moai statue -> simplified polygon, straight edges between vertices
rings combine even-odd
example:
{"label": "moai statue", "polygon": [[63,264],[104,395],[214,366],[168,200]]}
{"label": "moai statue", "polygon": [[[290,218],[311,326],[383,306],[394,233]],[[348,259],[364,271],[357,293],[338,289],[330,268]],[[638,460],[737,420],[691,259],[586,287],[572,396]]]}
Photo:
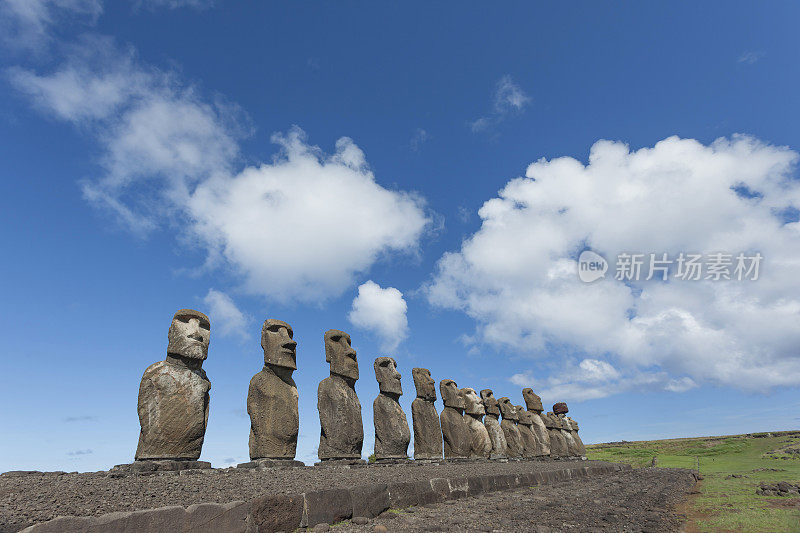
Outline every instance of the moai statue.
{"label": "moai statue", "polygon": [[518,423],[517,427],[520,433],[523,446],[523,457],[528,458],[533,458],[541,455],[541,451],[532,429],[533,422],[531,413],[525,410],[522,406],[516,405],[515,408],[518,418]]}
{"label": "moai statue", "polygon": [[545,424],[547,428],[550,438],[550,455],[554,458],[561,458],[569,456],[569,453],[566,441],[561,431],[561,423],[557,416],[550,412],[548,412],[543,418]]}
{"label": "moai statue", "polygon": [[558,419],[561,427],[561,432],[565,440],[567,448],[567,455],[570,457],[580,457],[581,453],[579,452],[577,444],[572,434],[571,427],[565,416],[568,411],[567,403],[559,402],[553,405],[553,412]]}
{"label": "moai statue", "polygon": [[517,426],[518,416],[515,408],[508,397],[502,397],[498,399],[502,417],[501,425],[507,444],[507,455],[511,458],[521,458],[523,454],[523,444],[521,435]]}
{"label": "moai statue", "polygon": [[460,393],[464,401],[465,409],[465,413],[464,418],[467,424],[470,434],[470,450],[469,457],[473,459],[486,459],[490,458],[492,448],[492,444],[487,430],[482,421],[482,419],[485,413],[485,409],[481,400],[474,389],[470,388],[461,388]]}
{"label": "moai statue", "polygon": [[[168,332],[168,343],[166,359],[153,364],[146,369],[141,380],[138,398],[138,413],[141,429],[135,457],[136,461],[192,461],[195,468],[210,468],[210,464],[196,461],[200,455],[208,420],[210,382],[202,368],[202,363],[207,357],[210,338],[210,321],[206,315],[195,310],[183,309],[175,313]],[[166,466],[163,469],[179,469]]]}
{"label": "moai statue", "polygon": [[362,463],[361,454],[363,439],[363,428],[361,414],[361,406],[354,387],[359,375],[356,352],[351,345],[351,338],[347,333],[337,330],[329,330],[324,335],[326,360],[330,365],[330,376],[321,381],[318,388],[318,407],[321,431],[318,455],[322,462],[331,461],[339,461],[351,463]]}
{"label": "moai statue", "polygon": [[531,388],[524,388],[522,391],[523,397],[526,404],[527,410],[531,415],[532,423],[532,430],[539,446],[541,451],[541,455],[546,456],[550,456],[550,437],[542,415],[544,410],[540,397],[534,393]]}
{"label": "moai statue", "polygon": [[272,466],[288,465],[301,466],[302,462],[294,461],[296,450],[299,426],[298,399],[298,391],[292,375],[296,368],[296,343],[293,339],[293,330],[288,323],[274,319],[267,319],[263,325],[261,333],[261,345],[264,355],[264,368],[252,377],[250,382],[247,399],[247,409],[251,422],[249,445],[250,463],[242,463],[239,467]]}
{"label": "moai statue", "polygon": [[490,458],[495,459],[503,459],[507,457],[507,442],[499,420],[500,413],[499,402],[494,398],[492,389],[483,389],[480,394],[485,410],[484,425],[486,428],[492,444],[492,448]]}
{"label": "moai statue", "polygon": [[456,382],[450,379],[440,380],[440,392],[444,404],[444,408],[440,415],[440,419],[444,445],[444,459],[467,459],[471,449],[471,438],[468,426],[463,416],[464,402]]}
{"label": "moai statue", "polygon": [[586,449],[584,444],[578,433],[579,429],[578,423],[573,419],[567,416],[566,419],[569,423],[572,430],[572,434],[577,446],[577,450],[582,457],[586,456]]}
{"label": "moai statue", "polygon": [[412,403],[412,415],[414,434],[414,460],[441,460],[443,456],[442,435],[439,417],[434,403],[437,398],[435,388],[435,381],[431,378],[430,371],[424,368],[412,368],[412,374],[416,388],[417,396]]}
{"label": "moai statue", "polygon": [[401,375],[397,369],[396,361],[390,357],[377,357],[374,363],[374,367],[376,378],[379,384],[379,394],[374,401],[373,408],[375,435],[375,444],[374,453],[377,461],[388,460],[408,460],[407,450],[410,440],[410,432],[405,413],[399,403],[399,398],[402,394]]}

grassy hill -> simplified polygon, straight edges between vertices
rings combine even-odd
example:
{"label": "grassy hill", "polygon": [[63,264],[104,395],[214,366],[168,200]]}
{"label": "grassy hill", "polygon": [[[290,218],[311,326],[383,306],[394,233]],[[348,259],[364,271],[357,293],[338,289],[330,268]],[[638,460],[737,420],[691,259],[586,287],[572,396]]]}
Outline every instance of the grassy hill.
{"label": "grassy hill", "polygon": [[651,466],[654,457],[658,467],[699,469],[704,479],[698,485],[699,494],[693,495],[687,511],[689,518],[688,531],[739,532],[800,532],[800,494],[787,497],[757,495],[756,491],[762,482],[800,482],[800,431],[779,432],[711,437],[610,443],[587,446],[588,458],[628,463],[635,467]]}

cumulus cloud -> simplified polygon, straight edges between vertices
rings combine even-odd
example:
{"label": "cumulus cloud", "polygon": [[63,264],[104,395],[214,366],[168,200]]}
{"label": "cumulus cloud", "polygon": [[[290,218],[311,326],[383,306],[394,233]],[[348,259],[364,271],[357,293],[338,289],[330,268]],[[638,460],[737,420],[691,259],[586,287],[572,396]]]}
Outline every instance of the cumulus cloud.
{"label": "cumulus cloud", "polygon": [[350,322],[357,327],[372,331],[381,339],[381,349],[387,351],[394,351],[408,334],[407,311],[407,305],[401,292],[397,289],[392,287],[382,288],[377,284],[370,280],[359,286],[357,295],[353,301],[351,310],[348,316]]}
{"label": "cumulus cloud", "polygon": [[102,0],[0,0],[0,28],[5,44],[14,48],[24,48],[33,49],[41,47],[52,39],[53,26],[64,20],[81,21],[85,23],[94,23],[103,10]]}
{"label": "cumulus cloud", "polygon": [[422,199],[408,192],[390,190],[378,184],[364,154],[352,140],[342,136],[331,155],[310,144],[299,127],[271,138],[280,147],[272,162],[239,170],[239,138],[249,132],[240,109],[218,98],[209,103],[198,88],[181,84],[175,75],[141,64],[132,50],[119,50],[110,39],[93,37],[71,49],[67,59],[53,71],[45,74],[17,68],[11,74],[12,81],[39,109],[94,133],[103,148],[101,176],[83,182],[83,192],[89,202],[112,213],[120,222],[139,236],[163,226],[178,228],[178,240],[207,250],[207,268],[228,267],[241,277],[243,291],[286,300],[319,301],[342,293],[379,258],[391,252],[414,253],[428,220]]}
{"label": "cumulus cloud", "polygon": [[223,336],[230,336],[234,335],[244,339],[248,338],[247,326],[251,323],[251,319],[237,307],[234,301],[225,293],[211,288],[208,292],[203,300],[208,309],[208,314],[215,332],[219,332]]}
{"label": "cumulus cloud", "polygon": [[471,122],[470,126],[473,132],[477,132],[489,129],[505,119],[511,114],[521,112],[531,99],[513,80],[510,76],[506,75],[501,78],[496,85],[493,95],[492,103],[493,103],[492,111],[489,115],[481,117]]}
{"label": "cumulus cloud", "polygon": [[[512,180],[479,210],[482,227],[463,242],[460,251],[447,253],[439,260],[435,274],[425,289],[429,302],[437,306],[459,310],[476,320],[474,340],[540,358],[555,350],[583,360],[544,385],[560,394],[599,397],[642,385],[678,392],[707,382],[734,386],[751,391],[800,384],[799,331],[796,326],[800,317],[800,229],[796,214],[800,204],[800,185],[794,174],[798,155],[788,148],[771,146],[744,135],[704,145],[694,140],[669,137],[652,147],[633,151],[621,142],[599,141],[592,147],[587,165],[568,157],[537,161],[528,167],[525,177]],[[616,281],[612,275],[588,285],[578,280],[576,259],[581,250],[589,248],[610,259],[622,252],[667,253],[673,260],[681,252],[760,252],[765,259],[759,281],[674,280]]]}
{"label": "cumulus cloud", "polygon": [[533,375],[531,371],[526,371],[526,372],[514,374],[509,379],[510,382],[521,387],[533,387],[536,382]]}

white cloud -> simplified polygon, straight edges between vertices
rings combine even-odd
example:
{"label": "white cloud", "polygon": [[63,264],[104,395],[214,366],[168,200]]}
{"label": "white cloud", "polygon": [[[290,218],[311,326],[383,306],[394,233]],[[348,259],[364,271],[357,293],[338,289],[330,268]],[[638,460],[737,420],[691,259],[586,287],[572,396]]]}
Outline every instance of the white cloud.
{"label": "white cloud", "polygon": [[[462,243],[460,251],[444,254],[425,293],[432,304],[463,311],[477,322],[477,341],[541,357],[554,349],[582,355],[584,362],[575,368],[584,382],[572,378],[549,383],[559,393],[598,397],[630,388],[632,382],[652,382],[660,388],[679,392],[704,382],[736,386],[748,390],[766,390],[775,386],[800,384],[800,331],[796,326],[800,317],[800,223],[785,218],[800,207],[800,184],[794,176],[797,153],[787,148],[766,145],[751,137],[737,136],[706,146],[694,140],[672,137],[635,152],[620,142],[598,141],[591,149],[588,166],[568,157],[531,163],[524,178],[513,179],[478,211],[483,226]],[[611,259],[621,252],[667,253],[674,258],[680,252],[759,252],[765,257],[760,280],[739,282],[685,281],[620,283],[611,276],[591,284],[580,283],[577,274],[576,256],[586,246]],[[602,385],[579,392],[580,384],[592,383],[588,376],[603,377]]]}
{"label": "white cloud", "polygon": [[737,61],[740,63],[743,63],[752,65],[758,61],[764,56],[763,52],[752,51],[748,51],[740,55]]}
{"label": "white cloud", "polygon": [[419,151],[423,144],[429,139],[429,135],[425,129],[419,128],[415,132],[410,142],[410,146],[412,151]]}
{"label": "white cloud", "polygon": [[385,351],[391,351],[395,350],[408,333],[407,313],[407,305],[401,292],[397,289],[392,287],[382,288],[377,284],[370,280],[359,286],[357,295],[353,301],[351,310],[348,316],[351,323],[357,327],[374,332],[382,340],[381,349]]}
{"label": "white cloud", "polygon": [[93,24],[103,11],[103,0],[0,0],[0,30],[6,45],[16,48],[38,48],[50,41],[52,37],[53,26],[65,19],[74,19]]}
{"label": "white cloud", "polygon": [[487,116],[481,117],[471,122],[470,126],[473,132],[477,132],[489,129],[501,122],[511,114],[521,112],[530,101],[530,97],[517,85],[509,75],[505,75],[499,80],[495,88],[493,95],[493,108],[491,113]]}
{"label": "white cloud", "polygon": [[526,371],[526,372],[514,374],[509,379],[510,382],[521,387],[533,387],[535,384],[535,380],[533,375],[531,371]]}
{"label": "white cloud", "polygon": [[247,339],[249,337],[247,329],[252,320],[237,307],[232,299],[225,293],[211,288],[203,299],[204,303],[208,308],[207,314],[212,322],[212,327],[215,332],[219,331],[220,336],[237,336],[243,339]]}
{"label": "white cloud", "polygon": [[135,5],[137,7],[145,6],[152,9],[161,8],[174,9],[186,7],[201,9],[208,8],[215,4],[215,0],[136,0]]}
{"label": "white cloud", "polygon": [[377,183],[363,153],[350,138],[342,137],[330,156],[308,143],[299,127],[272,137],[281,149],[272,162],[235,171],[239,153],[238,138],[244,131],[237,108],[218,100],[213,105],[205,101],[197,88],[182,86],[173,75],[139,64],[133,52],[117,50],[110,40],[94,38],[73,50],[69,59],[52,73],[41,74],[17,68],[10,76],[20,90],[29,95],[37,107],[61,119],[68,120],[96,134],[103,148],[103,175],[82,184],[87,200],[112,213],[126,226],[141,236],[164,224],[179,229],[178,240],[208,252],[207,268],[228,266],[239,275],[246,292],[287,300],[319,301],[340,294],[353,285],[357,274],[367,271],[377,259],[391,252],[414,253],[429,221],[422,198],[406,192],[388,190]]}

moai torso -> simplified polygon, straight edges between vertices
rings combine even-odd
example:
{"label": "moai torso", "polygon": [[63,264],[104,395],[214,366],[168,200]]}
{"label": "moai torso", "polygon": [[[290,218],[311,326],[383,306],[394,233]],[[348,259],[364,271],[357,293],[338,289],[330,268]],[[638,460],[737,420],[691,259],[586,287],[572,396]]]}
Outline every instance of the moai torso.
{"label": "moai torso", "polygon": [[336,330],[329,330],[325,335],[326,360],[331,364],[331,375],[320,383],[318,389],[318,408],[320,419],[320,442],[317,454],[321,460],[340,459],[360,459],[363,442],[363,428],[361,414],[361,406],[354,387],[355,383],[358,378],[358,368],[355,351],[351,347],[349,334]]}
{"label": "moai torso", "polygon": [[518,423],[517,427],[520,433],[523,446],[523,456],[527,458],[537,457],[542,455],[541,448],[538,443],[532,430],[532,419],[529,413],[520,406],[515,406],[518,416]]}
{"label": "moai torso", "polygon": [[511,458],[518,458],[522,457],[524,448],[521,435],[517,426],[518,419],[515,408],[507,397],[502,397],[499,401],[502,417],[501,427],[503,431],[507,444],[507,455]]}
{"label": "moai torso", "polygon": [[463,416],[464,405],[457,386],[453,380],[441,380],[440,385],[440,391],[445,406],[440,416],[440,420],[443,439],[443,449],[445,459],[459,459],[468,457],[471,449],[471,436],[466,422]]}
{"label": "moai torso", "polygon": [[580,452],[578,451],[577,444],[573,437],[570,426],[565,417],[569,410],[567,404],[563,402],[559,402],[553,405],[553,413],[557,424],[564,439],[566,448],[566,455],[570,457],[580,456]]}
{"label": "moai torso", "polygon": [[579,429],[578,423],[574,420],[567,416],[566,419],[569,423],[572,430],[572,434],[576,444],[578,453],[581,457],[586,455],[586,449],[584,444],[578,433]]}
{"label": "moai torso", "polygon": [[140,383],[137,408],[141,429],[135,459],[142,460],[174,459],[181,460],[197,460],[200,456],[208,420],[210,382],[201,367],[203,361],[207,356],[210,333],[210,322],[204,314],[191,310],[185,309],[177,312],[170,327],[168,336],[169,340],[167,359],[150,365],[145,371]]}
{"label": "moai torso", "polygon": [[540,397],[534,393],[531,388],[524,388],[522,392],[531,421],[531,429],[539,447],[540,455],[546,456],[550,455],[550,438],[549,433],[542,417],[543,407]]}
{"label": "moai torso", "polygon": [[267,319],[262,329],[262,343],[265,365],[263,369],[252,378],[249,386],[247,400],[247,411],[251,420],[251,428],[249,442],[249,451],[251,460],[266,458],[273,459],[293,459],[295,455],[299,428],[298,393],[292,374],[296,367],[296,344],[291,327],[287,323],[273,319]]}
{"label": "moai torso", "polygon": [[389,357],[380,357],[375,360],[375,372],[381,391],[374,401],[373,408],[375,435],[375,456],[376,460],[385,459],[406,459],[408,446],[410,442],[410,432],[405,413],[399,403],[399,398],[402,394],[401,383],[401,376],[397,370],[395,360]]}
{"label": "moai torso", "polygon": [[507,457],[507,442],[499,420],[500,411],[498,401],[494,398],[493,393],[490,389],[485,389],[481,391],[481,396],[485,410],[484,425],[491,442],[492,448],[490,458],[503,458]]}
{"label": "moai torso", "polygon": [[560,423],[554,413],[548,412],[544,419],[550,438],[550,449],[552,457],[567,457],[569,454],[566,441],[561,431]]}
{"label": "moai torso", "polygon": [[412,403],[412,417],[414,432],[414,459],[440,460],[443,456],[442,434],[439,416],[434,403],[436,399],[435,382],[431,377],[429,370],[421,368],[413,368],[412,373],[418,397]]}
{"label": "moai torso", "polygon": [[470,458],[489,458],[492,450],[492,444],[487,430],[482,421],[485,411],[481,401],[474,389],[468,388],[461,388],[460,393],[464,400],[465,410],[464,418],[467,424],[470,435]]}

